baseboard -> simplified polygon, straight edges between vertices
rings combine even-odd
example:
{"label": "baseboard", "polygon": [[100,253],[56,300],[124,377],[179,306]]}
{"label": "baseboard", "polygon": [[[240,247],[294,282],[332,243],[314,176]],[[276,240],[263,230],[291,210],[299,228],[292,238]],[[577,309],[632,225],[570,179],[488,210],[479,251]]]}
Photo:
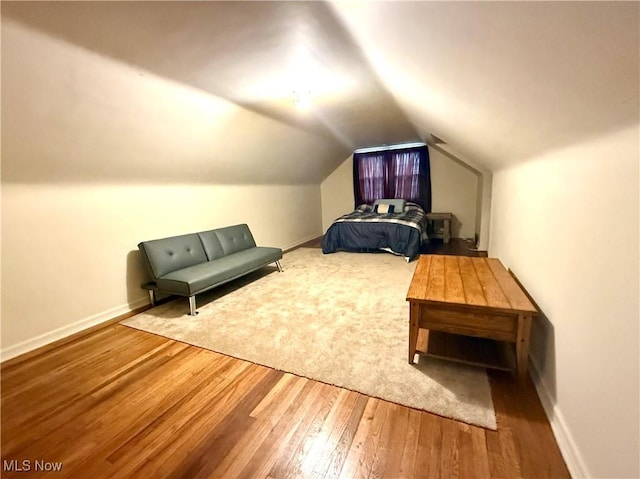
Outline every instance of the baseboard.
{"label": "baseboard", "polygon": [[[127,315],[138,310],[144,310],[149,304],[148,298],[141,298],[132,302],[92,316],[74,323],[6,348],[0,351],[0,361],[4,366],[6,362],[61,341],[98,326],[120,321]],[[302,245],[319,237],[316,233],[296,242],[283,249],[286,252],[293,250]]]}
{"label": "baseboard", "polygon": [[0,351],[0,360],[4,367],[6,362],[24,355],[29,355],[37,350],[46,348],[53,345],[62,342],[79,334],[103,325],[107,325],[122,320],[127,316],[145,309],[149,306],[149,299],[144,297],[130,303],[111,309],[49,332],[6,348]]}
{"label": "baseboard", "polygon": [[283,252],[286,253],[291,251],[310,241],[315,240],[322,237],[322,234],[318,235],[319,234],[315,234],[310,236],[309,236],[302,240],[300,240],[288,246],[283,248]]}
{"label": "baseboard", "polygon": [[[49,346],[58,346],[55,343],[66,340],[80,333],[82,333],[101,325],[107,325],[113,322],[118,322],[131,313],[146,309],[149,304],[149,299],[143,297],[128,304],[117,307],[55,330],[6,348],[0,351],[0,361],[5,367],[7,362],[24,355]],[[283,248],[284,252],[288,252],[312,240],[318,239],[321,235],[314,234]]]}
{"label": "baseboard", "polygon": [[578,448],[560,410],[556,406],[548,389],[534,362],[530,360],[530,368],[531,376],[542,404],[563,457],[571,475],[574,479],[591,477]]}

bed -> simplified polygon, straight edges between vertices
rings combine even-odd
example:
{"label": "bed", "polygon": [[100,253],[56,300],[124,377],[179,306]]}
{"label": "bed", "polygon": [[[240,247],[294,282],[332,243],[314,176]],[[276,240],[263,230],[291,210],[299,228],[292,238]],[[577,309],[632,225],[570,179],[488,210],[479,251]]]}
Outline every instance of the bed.
{"label": "bed", "polygon": [[[343,215],[335,220],[325,234],[322,240],[322,249],[325,254],[341,251],[359,252],[386,251],[403,256],[409,261],[417,257],[423,244],[428,241],[426,212],[418,204],[401,200],[377,200],[373,205],[363,204],[357,207],[353,212]],[[385,204],[394,206],[391,208],[384,207]]]}

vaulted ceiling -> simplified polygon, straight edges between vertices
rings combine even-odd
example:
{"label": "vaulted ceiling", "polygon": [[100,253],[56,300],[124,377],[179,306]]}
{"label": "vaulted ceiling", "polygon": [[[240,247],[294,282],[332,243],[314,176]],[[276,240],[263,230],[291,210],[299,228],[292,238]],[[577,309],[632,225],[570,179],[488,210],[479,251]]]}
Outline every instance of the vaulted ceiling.
{"label": "vaulted ceiling", "polygon": [[[325,145],[323,149],[308,141],[306,155],[318,155],[307,175],[274,160],[286,182],[319,182],[357,147],[439,138],[452,152],[493,169],[531,158],[546,150],[563,146],[638,122],[639,44],[639,4],[635,2],[268,2],[2,2],[3,16],[37,31],[137,69],[196,89],[284,126],[282,131],[301,131]],[[229,160],[219,159],[226,169],[211,170],[212,177],[227,173],[233,182],[244,182]],[[309,97],[309,109],[302,111],[292,102],[295,96]],[[240,162],[249,182],[260,181]],[[278,182],[265,171],[261,173],[264,182]],[[269,139],[252,136],[250,141],[267,144]],[[298,161],[301,152],[292,152],[291,162]]]}
{"label": "vaulted ceiling", "polygon": [[638,122],[640,77],[640,4],[636,2],[381,2],[335,5],[337,11],[366,53],[370,63],[421,135],[431,131],[466,157],[474,159],[493,169],[534,157],[546,150],[567,146]]}

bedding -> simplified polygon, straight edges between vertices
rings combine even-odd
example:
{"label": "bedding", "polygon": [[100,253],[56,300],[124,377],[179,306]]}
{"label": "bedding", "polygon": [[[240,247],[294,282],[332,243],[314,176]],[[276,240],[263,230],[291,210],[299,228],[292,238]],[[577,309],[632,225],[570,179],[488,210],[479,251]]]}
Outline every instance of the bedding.
{"label": "bedding", "polygon": [[[327,231],[322,240],[322,249],[325,254],[341,251],[360,252],[382,250],[404,256],[409,260],[416,258],[420,252],[421,245],[428,240],[427,231],[427,219],[425,211],[417,204],[410,202],[402,203],[403,208],[398,208],[398,203],[384,203],[384,200],[378,200],[374,205],[362,204],[354,211],[336,219]],[[380,213],[380,208],[374,207],[383,204],[394,204],[393,213]]]}

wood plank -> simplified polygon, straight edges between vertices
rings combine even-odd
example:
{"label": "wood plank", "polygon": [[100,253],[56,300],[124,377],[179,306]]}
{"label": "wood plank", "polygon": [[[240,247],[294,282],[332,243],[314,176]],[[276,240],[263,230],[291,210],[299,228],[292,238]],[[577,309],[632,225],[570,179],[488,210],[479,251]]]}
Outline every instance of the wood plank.
{"label": "wood plank", "polygon": [[268,412],[264,410],[263,415],[250,425],[249,429],[226,456],[212,474],[218,477],[253,477],[266,476],[276,459],[273,455],[281,441],[286,443],[294,433],[296,425],[300,423],[315,398],[311,395],[313,388],[313,383],[305,378],[295,377],[293,381],[288,382],[288,387],[280,390],[277,403]]}
{"label": "wood plank", "polygon": [[[216,469],[244,436],[256,419],[249,417],[249,413],[281,377],[281,372],[265,368],[258,376],[250,368],[242,379],[242,383],[248,383],[252,386],[242,394],[232,385],[219,394],[213,392],[204,399],[199,407],[195,404],[188,404],[189,411],[196,405],[198,412],[179,432],[178,437],[170,436],[163,439],[161,445],[156,447],[155,464],[143,463],[131,474],[136,477],[169,477],[172,471],[182,471],[183,477],[210,477]],[[212,417],[207,414],[207,409],[217,410],[216,416]],[[188,411],[186,407],[182,409],[182,415]],[[217,451],[212,455],[210,451]]]}
{"label": "wood plank", "polygon": [[[205,383],[202,388],[177,403],[156,421],[150,424],[147,430],[133,441],[129,441],[121,450],[113,463],[127,477],[168,477],[172,470],[184,471],[185,477],[196,477],[200,474],[205,474],[215,469],[242,436],[254,419],[247,415],[281,377],[281,373],[264,368],[256,369],[248,367],[243,369],[242,373],[219,389]],[[207,454],[212,450],[218,451],[216,455]],[[166,423],[173,423],[171,427],[165,427]]]}
{"label": "wood plank", "polygon": [[421,299],[425,297],[428,286],[432,257],[432,255],[421,255],[418,260],[407,295],[407,300],[414,299]]}
{"label": "wood plank", "polygon": [[345,390],[341,390],[338,397],[310,448],[315,452],[303,462],[302,471],[305,476],[312,475],[323,476],[330,462],[330,457],[341,437],[345,429],[354,407],[358,399],[358,393]]}
{"label": "wood plank", "polygon": [[406,436],[404,442],[404,446],[402,454],[402,458],[397,476],[400,479],[411,479],[415,476],[414,472],[418,454],[418,441],[420,430],[420,424],[421,412],[414,409],[409,409],[408,414],[406,430]]}
{"label": "wood plank", "polygon": [[486,300],[486,304],[488,307],[509,310],[511,306],[495,277],[487,261],[487,258],[474,258],[472,263],[476,272],[477,277],[484,294]]}
{"label": "wood plank", "polygon": [[410,302],[409,332],[408,345],[408,363],[413,364],[417,346],[417,339],[420,327],[421,317],[421,309],[422,305],[414,302]]}
{"label": "wood plank", "polygon": [[440,455],[439,469],[442,475],[454,479],[464,479],[465,476],[461,476],[460,463],[463,457],[464,446],[460,441],[461,436],[460,431],[461,424],[457,423],[444,423],[442,429],[442,452]]}
{"label": "wood plank", "polygon": [[445,286],[444,297],[446,302],[453,303],[466,304],[466,300],[459,266],[458,257],[452,256],[444,256],[444,282]]}
{"label": "wood plank", "polygon": [[318,473],[318,474],[326,479],[335,478],[339,477],[350,449],[353,443],[355,436],[369,400],[367,396],[358,393],[357,400],[346,423],[341,436],[338,442],[328,458],[328,464],[326,468]]}
{"label": "wood plank", "polygon": [[331,395],[323,401],[321,409],[317,411],[308,427],[304,432],[304,436],[299,443],[291,458],[291,462],[287,464],[282,477],[299,477],[305,474],[304,468],[308,468],[308,464],[316,458],[313,448],[317,438],[321,432],[325,422],[334,409],[334,406],[337,401],[344,398],[344,392],[338,388],[331,388]]}
{"label": "wood plank", "polygon": [[420,427],[418,439],[418,446],[417,459],[413,473],[413,477],[418,478],[431,478],[448,477],[448,473],[441,471],[440,463],[442,454],[447,452],[443,450],[442,433],[444,422],[438,421],[436,417],[428,414],[422,414],[420,420]]}
{"label": "wood plank", "polygon": [[391,446],[395,442],[404,443],[404,437],[405,431],[401,424],[406,415],[399,405],[384,401],[384,405],[387,409],[387,419],[384,423],[380,433],[378,444],[376,448],[374,459],[369,477],[371,479],[381,479],[391,477],[397,477],[397,472],[401,461],[403,448],[395,448]]}
{"label": "wood plank", "polygon": [[520,471],[520,477],[538,477],[544,479],[552,479],[556,477],[570,477],[561,455],[556,454],[553,444],[553,433],[539,400],[535,394],[535,387],[530,379],[522,383],[508,374],[496,372],[490,379],[499,427],[504,425],[506,434],[501,434],[497,431],[486,431],[488,452],[493,455],[498,448],[508,451],[507,455],[510,459],[510,464],[489,461],[492,472],[499,470],[500,466],[509,471]]}
{"label": "wood plank", "polygon": [[417,345],[417,349],[416,347],[417,352],[422,353],[426,353],[428,345],[429,337],[429,329],[420,328],[418,332]]}
{"label": "wood plank", "polygon": [[374,398],[369,398],[366,405],[361,421],[357,430],[350,450],[345,461],[339,477],[343,479],[349,479],[368,478],[370,470],[365,463],[365,455],[367,451],[369,443],[368,439],[372,432],[373,421],[375,417],[379,417],[378,411],[378,407],[381,401]]}
{"label": "wood plank", "polygon": [[519,311],[524,311],[533,313],[537,312],[536,308],[498,259],[492,258],[487,258],[487,263],[509,303],[512,309]]}
{"label": "wood plank", "polygon": [[[123,376],[121,364],[114,364],[113,374],[98,376],[100,382],[96,385],[96,377],[91,377],[88,382],[72,384],[61,382],[55,374],[48,379],[44,377],[37,378],[36,382],[47,381],[46,387],[51,391],[45,396],[35,397],[40,404],[36,407],[32,401],[25,401],[21,404],[12,404],[3,402],[3,409],[25,408],[24,413],[30,428],[38,436],[26,438],[17,436],[3,438],[3,453],[16,454],[33,445],[33,442],[52,443],[51,451],[64,446],[58,442],[57,435],[66,429],[65,425],[71,420],[73,428],[80,431],[98,421],[103,414],[109,414],[114,404],[113,399],[121,395],[127,384],[141,383],[145,386],[146,379],[153,375],[154,371],[162,370],[168,362],[179,357],[172,353],[179,352],[189,355],[197,355],[195,351],[189,351],[189,346],[171,341],[165,341],[160,348],[152,346],[148,354],[142,355],[143,359],[125,355],[121,359],[124,364],[131,365]],[[146,399],[153,389],[144,389],[137,396],[129,401],[134,407],[143,407],[146,403]],[[13,423],[3,415],[3,426],[22,428],[26,427],[24,422],[20,420]],[[70,375],[83,373],[71,364],[65,371]],[[63,384],[62,397],[58,398],[53,392],[60,389],[56,384]],[[195,361],[188,360],[184,363],[189,368],[194,367]],[[119,391],[113,391],[115,385],[119,385]],[[30,390],[26,397],[33,397]],[[157,374],[158,381],[163,377]],[[73,396],[69,396],[69,392],[74,392]],[[77,416],[82,419],[73,420]],[[118,420],[118,414],[113,419]]]}
{"label": "wood plank", "polygon": [[522,381],[527,378],[530,335],[531,323],[532,319],[531,314],[520,314],[518,324],[518,330],[516,346],[516,350],[518,369],[518,375]]}
{"label": "wood plank", "polygon": [[419,327],[430,329],[443,330],[448,326],[452,328],[457,327],[466,332],[460,334],[500,339],[515,342],[518,330],[518,316],[511,314],[492,314],[490,310],[469,311],[465,309],[456,309],[422,304],[419,316]]}
{"label": "wood plank", "polygon": [[369,435],[365,443],[364,450],[363,465],[368,477],[372,477],[373,474],[378,475],[379,471],[377,464],[382,458],[378,453],[378,449],[381,443],[385,426],[389,428],[388,418],[391,408],[391,404],[382,400],[378,400],[378,406],[372,421]]}
{"label": "wood plank", "polygon": [[283,393],[283,391],[290,387],[292,383],[296,381],[298,377],[289,373],[285,373],[280,380],[268,393],[263,399],[249,415],[255,418],[260,417],[264,412],[277,407]]}
{"label": "wood plank", "polygon": [[[383,448],[379,451],[379,455],[384,455],[384,462],[380,461],[380,465],[384,464],[384,468],[380,467],[380,478],[397,478],[402,477],[401,471],[403,463],[405,450],[410,439],[408,434],[410,430],[409,425],[409,409],[394,404],[391,411],[391,416],[388,422],[388,439],[385,443]],[[418,431],[415,431],[417,437]],[[409,445],[410,450],[412,445]]]}
{"label": "wood plank", "polygon": [[487,449],[485,430],[477,428],[471,427],[470,430],[472,446],[470,451],[467,452],[468,457],[473,457],[473,461],[469,465],[474,469],[468,473],[466,477],[476,477],[487,478],[492,477],[490,469],[489,457]]}
{"label": "wood plank", "polygon": [[462,282],[466,300],[466,304],[478,306],[486,306],[487,302],[471,258],[465,257],[459,257],[458,260]]}
{"label": "wood plank", "polygon": [[320,383],[314,383],[314,387],[310,395],[313,399],[312,405],[300,422],[294,429],[293,434],[290,438],[284,445],[276,460],[271,467],[268,475],[271,477],[284,477],[288,471],[294,471],[299,469],[299,463],[304,460],[305,452],[305,441],[311,432],[315,430],[315,425],[324,420],[340,389]]}
{"label": "wood plank", "polygon": [[444,266],[445,256],[437,255],[433,255],[431,258],[431,266],[429,270],[429,274],[427,288],[423,297],[425,300],[437,302],[445,302],[445,289]]}

